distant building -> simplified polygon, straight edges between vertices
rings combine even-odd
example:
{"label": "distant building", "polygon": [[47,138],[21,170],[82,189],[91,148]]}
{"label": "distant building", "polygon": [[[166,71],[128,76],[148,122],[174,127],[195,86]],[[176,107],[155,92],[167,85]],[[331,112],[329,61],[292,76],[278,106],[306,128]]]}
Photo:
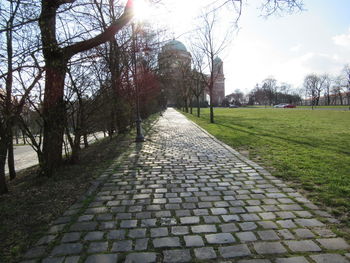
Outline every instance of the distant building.
{"label": "distant building", "polygon": [[161,52],[158,57],[159,68],[162,79],[163,88],[165,89],[165,93],[167,98],[167,103],[170,107],[176,105],[181,98],[181,93],[183,82],[184,75],[191,70],[191,65],[192,57],[182,42],[176,40],[172,40],[163,46]]}
{"label": "distant building", "polygon": [[225,97],[225,79],[223,71],[223,61],[218,57],[216,57],[214,61],[214,71],[213,69],[214,74],[214,78],[213,95],[213,104],[216,105],[221,105]]}
{"label": "distant building", "polygon": [[[182,98],[187,94],[183,94],[188,90],[185,85],[189,85],[190,80],[189,75],[191,68],[192,57],[190,52],[188,52],[185,46],[181,41],[173,40],[167,43],[163,46],[158,58],[160,74],[163,78],[162,79],[163,88],[167,98],[167,104],[170,106],[179,105],[178,103],[183,101]],[[223,61],[217,57],[214,61],[214,75],[213,98],[213,105],[217,106],[222,104],[225,97],[225,80],[223,70]],[[209,92],[206,88],[202,97],[202,101],[209,101],[208,96]]]}

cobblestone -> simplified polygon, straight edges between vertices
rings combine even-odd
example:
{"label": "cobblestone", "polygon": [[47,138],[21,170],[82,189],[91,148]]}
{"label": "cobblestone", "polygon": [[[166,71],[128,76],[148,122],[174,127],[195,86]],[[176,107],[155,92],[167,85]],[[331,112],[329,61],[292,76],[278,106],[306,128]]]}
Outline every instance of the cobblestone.
{"label": "cobblestone", "polygon": [[340,250],[349,249],[349,246],[344,239],[340,238],[329,238],[327,239],[317,239],[317,240],[321,245],[327,249],[332,250]]}
{"label": "cobblestone", "polygon": [[64,234],[63,239],[62,237],[62,242],[75,242],[79,240],[81,236],[81,233],[79,232],[70,232],[72,233],[68,233]]}
{"label": "cobblestone", "polygon": [[222,244],[231,243],[235,242],[235,240],[233,236],[231,234],[227,233],[220,233],[218,234],[213,234],[205,235],[205,237],[208,243],[211,244]]}
{"label": "cobblestone", "polygon": [[246,256],[251,255],[251,253],[247,245],[235,245],[233,246],[223,247],[219,247],[219,249],[220,253],[223,258],[230,258]]}
{"label": "cobblestone", "polygon": [[130,253],[132,254],[128,254],[126,258],[125,263],[151,263],[156,262],[157,257],[156,253]]}
{"label": "cobblestone", "polygon": [[199,247],[204,246],[204,243],[202,237],[198,236],[185,236],[184,238],[186,246],[187,247]]}
{"label": "cobblestone", "polygon": [[276,259],[276,263],[309,263],[305,257],[292,257],[288,258],[280,258]]}
{"label": "cobblestone", "polygon": [[254,243],[254,248],[258,254],[277,254],[286,253],[287,251],[282,245],[281,243],[277,242],[262,242],[258,243]]}
{"label": "cobblestone", "polygon": [[211,247],[201,247],[203,248],[198,248],[194,249],[195,257],[201,260],[205,260],[214,259],[217,257],[215,250]]}
{"label": "cobblestone", "polygon": [[78,243],[71,243],[69,244],[62,244],[55,247],[51,253],[51,255],[55,256],[60,255],[65,255],[78,254],[82,251],[83,247],[82,244]]}
{"label": "cobblestone", "polygon": [[215,225],[199,225],[195,226],[192,226],[191,229],[193,233],[210,233],[217,232],[217,229]]}
{"label": "cobblestone", "polygon": [[164,256],[164,262],[169,263],[176,263],[191,262],[192,258],[189,250],[167,250],[163,252]]}
{"label": "cobblestone", "polygon": [[314,252],[321,251],[321,248],[311,240],[303,240],[301,241],[287,241],[285,242],[286,244],[289,248],[291,250],[294,252]]}
{"label": "cobblestone", "polygon": [[236,233],[236,235],[239,239],[241,242],[245,242],[256,241],[257,239],[254,233],[252,232],[240,232]]}
{"label": "cobblestone", "polygon": [[314,255],[310,256],[316,263],[349,263],[350,261],[346,259],[346,258],[341,255],[337,254],[322,254],[318,255]]}
{"label": "cobblestone", "polygon": [[102,263],[100,262],[107,263],[113,263],[117,262],[118,258],[118,255],[116,254],[99,254],[97,255],[93,255],[89,256],[85,262],[86,263]]}
{"label": "cobblestone", "polygon": [[104,234],[104,232],[94,231],[96,232],[91,232],[87,233],[85,237],[84,236],[84,240],[89,241],[101,240],[103,238]]}
{"label": "cobblestone", "polygon": [[155,248],[172,247],[181,247],[180,242],[178,237],[165,237],[163,238],[159,238],[153,239],[153,244]]}
{"label": "cobblestone", "polygon": [[93,242],[92,244],[91,242],[87,251],[89,253],[99,253],[104,252],[108,250],[108,242]]}
{"label": "cobblestone", "polygon": [[130,240],[122,240],[124,241],[120,241],[113,243],[112,251],[117,252],[124,252],[131,251],[132,249],[132,241]]}
{"label": "cobblestone", "polygon": [[261,167],[215,139],[172,109],[168,109],[153,127],[153,131],[147,141],[141,144],[135,144],[95,181],[95,189],[84,196],[92,199],[85,211],[83,198],[69,209],[51,225],[47,234],[36,243],[25,255],[27,262],[101,263],[120,262],[214,262],[265,263],[350,262],[350,248],[344,239],[338,237],[322,222],[337,222],[329,214],[313,204],[281,180],[272,176]]}

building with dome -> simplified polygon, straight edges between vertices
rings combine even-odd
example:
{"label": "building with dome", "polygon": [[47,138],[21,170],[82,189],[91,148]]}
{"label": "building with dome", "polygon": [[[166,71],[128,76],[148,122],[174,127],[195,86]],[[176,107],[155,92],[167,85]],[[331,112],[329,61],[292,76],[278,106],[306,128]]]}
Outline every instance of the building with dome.
{"label": "building with dome", "polygon": [[[175,40],[171,40],[163,46],[159,54],[158,59],[160,74],[162,77],[162,84],[167,100],[167,105],[170,106],[180,105],[189,94],[186,94],[189,92],[188,85],[190,85],[190,78],[192,58],[191,53],[187,51],[186,47],[182,42]],[[214,75],[213,98],[213,105],[221,105],[225,97],[225,80],[223,72],[223,63],[221,59],[217,57],[214,62]],[[202,98],[201,97],[202,102],[209,101],[208,97],[209,91],[205,89]]]}

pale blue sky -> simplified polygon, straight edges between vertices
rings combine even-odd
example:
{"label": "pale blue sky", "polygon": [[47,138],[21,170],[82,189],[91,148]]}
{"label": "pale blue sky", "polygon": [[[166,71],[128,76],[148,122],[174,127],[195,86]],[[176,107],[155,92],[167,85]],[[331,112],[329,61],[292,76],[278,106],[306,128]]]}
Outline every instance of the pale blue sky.
{"label": "pale blue sky", "polygon": [[[226,95],[237,89],[247,92],[264,79],[272,75],[280,82],[286,82],[292,84],[295,89],[301,87],[305,76],[310,73],[320,73],[339,74],[342,68],[346,63],[350,63],[350,0],[304,0],[305,12],[279,16],[271,16],[266,19],[260,16],[258,8],[263,0],[246,0],[242,15],[239,22],[239,31],[221,57],[224,62],[224,69],[226,80]],[[179,40],[189,46],[190,33],[183,34],[192,30],[195,23],[195,18],[200,12],[200,7],[214,1],[210,0],[162,0],[163,6],[152,17],[157,17],[161,24],[168,26],[175,36],[180,36]],[[224,18],[233,13],[225,12],[219,15]]]}
{"label": "pale blue sky", "polygon": [[331,1],[319,0],[305,0],[305,12],[290,15],[269,17],[267,20],[259,15],[259,11],[253,6],[248,7],[245,11],[240,22],[240,30],[229,49],[228,56],[224,56],[226,79],[226,94],[237,88],[246,91],[250,90],[256,83],[260,83],[265,77],[274,76],[279,82],[288,82],[296,88],[301,87],[303,79],[307,73],[323,73],[338,74],[345,63],[350,63],[350,19],[349,15],[350,9],[350,0],[335,0]]}

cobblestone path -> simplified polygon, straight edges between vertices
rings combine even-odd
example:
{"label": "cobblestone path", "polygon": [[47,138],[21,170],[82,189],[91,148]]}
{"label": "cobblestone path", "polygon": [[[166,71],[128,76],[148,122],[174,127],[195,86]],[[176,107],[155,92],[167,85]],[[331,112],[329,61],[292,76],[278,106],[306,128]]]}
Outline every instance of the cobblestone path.
{"label": "cobblestone path", "polygon": [[350,257],[348,244],[330,230],[329,224],[336,224],[337,220],[319,209],[297,192],[253,162],[248,160],[227,146],[215,140],[210,136],[173,109],[169,109],[154,127],[154,132],[145,143],[136,146],[102,175],[84,197],[53,223],[48,234],[39,240],[36,246],[26,253],[26,262],[104,263],[125,262],[225,262],[256,263],[324,263],[328,262],[337,263],[349,262]]}

